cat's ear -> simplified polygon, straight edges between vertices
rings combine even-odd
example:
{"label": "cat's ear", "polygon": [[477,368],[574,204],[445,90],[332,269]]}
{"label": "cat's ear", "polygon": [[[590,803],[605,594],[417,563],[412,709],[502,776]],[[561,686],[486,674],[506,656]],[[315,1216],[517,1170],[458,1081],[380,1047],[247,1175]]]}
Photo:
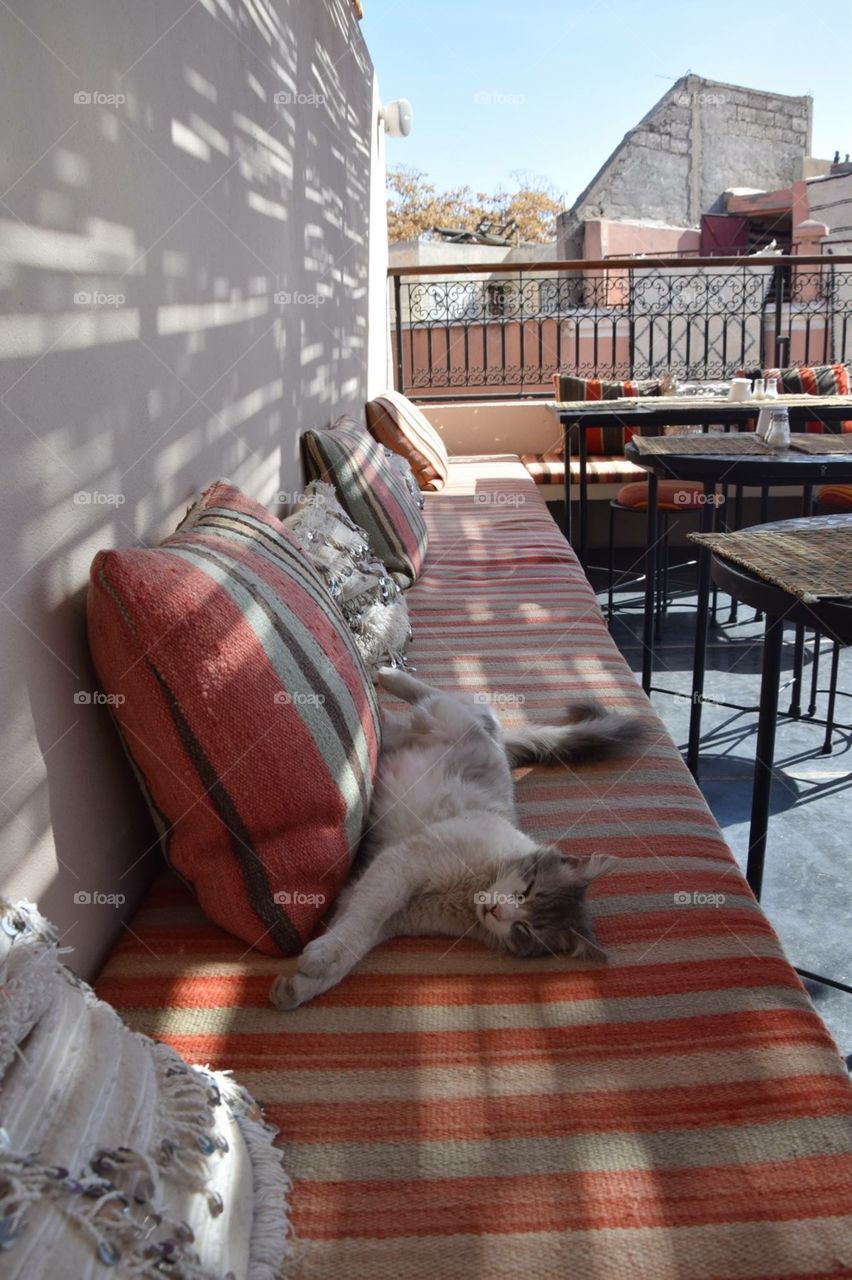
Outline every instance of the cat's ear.
{"label": "cat's ear", "polygon": [[579,859],[576,869],[578,879],[587,884],[616,868],[621,860],[613,855],[595,853],[584,859]]}
{"label": "cat's ear", "polygon": [[608,958],[608,951],[601,947],[590,933],[586,934],[572,928],[571,933],[574,945],[571,955],[575,958],[598,960],[606,962]]}
{"label": "cat's ear", "polygon": [[602,875],[616,868],[621,860],[615,856],[597,853],[586,857],[580,857],[573,855],[563,855],[563,862],[569,866],[574,874],[573,878],[580,883],[588,884]]}

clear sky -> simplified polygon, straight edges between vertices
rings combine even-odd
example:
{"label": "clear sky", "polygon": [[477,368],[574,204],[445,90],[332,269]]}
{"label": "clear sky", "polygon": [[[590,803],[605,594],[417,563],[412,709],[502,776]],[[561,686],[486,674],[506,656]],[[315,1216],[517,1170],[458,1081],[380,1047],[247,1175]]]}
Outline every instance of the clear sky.
{"label": "clear sky", "polygon": [[363,30],[378,73],[383,100],[409,97],[416,113],[410,138],[388,140],[388,164],[406,164],[425,171],[440,188],[466,184],[487,192],[514,186],[511,175],[517,171],[545,179],[572,202],[626,133],[654,104],[675,79],[689,71],[709,79],[787,94],[811,94],[814,99],[813,155],[827,157],[852,150],[852,2],[807,5],[798,0],[775,0],[769,5],[749,5],[746,0],[716,0],[715,4],[670,0],[418,0],[364,0]]}

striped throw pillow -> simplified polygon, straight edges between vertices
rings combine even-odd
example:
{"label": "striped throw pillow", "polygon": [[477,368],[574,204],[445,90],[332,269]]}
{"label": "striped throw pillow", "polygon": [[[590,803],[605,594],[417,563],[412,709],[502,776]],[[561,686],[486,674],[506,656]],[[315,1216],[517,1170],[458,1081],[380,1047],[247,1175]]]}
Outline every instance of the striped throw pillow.
{"label": "striped throw pillow", "polygon": [[[589,401],[594,402],[662,395],[663,383],[658,380],[632,380],[610,381],[593,378],[586,379],[572,375],[554,374],[553,379],[556,397],[559,402]],[[586,428],[586,447],[588,456],[618,456],[623,454],[624,447],[639,429],[631,427],[613,426],[607,427]],[[573,447],[576,453],[576,442]]]}
{"label": "striped throw pillow", "polygon": [[376,697],[346,623],[314,569],[277,519],[223,480],[204,493],[177,530],[161,546],[100,552],[93,562],[88,604],[89,639],[94,663],[130,755],[149,798],[168,861],[192,885],[208,917],[252,946],[271,955],[300,953],[343,884],[369,808],[380,740]]}
{"label": "striped throw pillow", "polygon": [[444,487],[449,474],[449,459],[443,440],[419,408],[397,390],[387,390],[366,404],[366,416],[369,430],[376,440],[408,460],[420,488],[427,491],[438,491]]}
{"label": "striped throw pillow", "polygon": [[[752,378],[774,376],[779,379],[779,389],[782,394],[810,395],[815,396],[848,395],[850,391],[849,368],[843,364],[793,367],[783,369],[753,369],[745,375]],[[808,420],[803,429],[812,434],[823,433],[824,427],[820,420]],[[840,425],[842,432],[852,432],[852,421],[844,421]]]}
{"label": "striped throw pillow", "polygon": [[368,534],[373,552],[385,565],[394,579],[405,588],[416,580],[426,554],[427,534],[424,520],[403,479],[387,461],[384,449],[364,428],[354,423],[343,421],[328,430],[305,433],[303,438],[305,462],[308,478],[333,483],[343,509]]}

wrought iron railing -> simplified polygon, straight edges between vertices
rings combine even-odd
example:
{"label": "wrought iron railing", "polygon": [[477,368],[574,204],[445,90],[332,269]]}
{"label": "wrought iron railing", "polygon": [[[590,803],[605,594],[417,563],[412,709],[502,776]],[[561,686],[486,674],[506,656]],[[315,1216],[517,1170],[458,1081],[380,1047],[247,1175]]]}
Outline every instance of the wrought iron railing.
{"label": "wrought iron railing", "polygon": [[414,397],[453,398],[459,395],[552,395],[552,374],[559,372],[612,379],[653,377],[665,373],[677,380],[726,380],[741,368],[852,362],[852,255],[688,259],[611,259],[595,262],[544,262],[394,267],[389,272],[393,287],[392,341],[397,387]]}

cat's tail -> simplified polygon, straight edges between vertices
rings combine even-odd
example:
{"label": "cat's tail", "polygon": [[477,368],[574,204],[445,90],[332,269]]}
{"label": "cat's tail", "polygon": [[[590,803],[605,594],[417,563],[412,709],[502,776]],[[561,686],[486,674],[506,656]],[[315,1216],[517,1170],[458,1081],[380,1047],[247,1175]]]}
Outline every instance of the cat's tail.
{"label": "cat's tail", "polygon": [[511,768],[532,764],[555,765],[571,765],[604,759],[628,750],[647,737],[647,725],[639,719],[605,711],[599,704],[584,702],[573,707],[574,722],[564,726],[534,726],[504,734],[503,745]]}

